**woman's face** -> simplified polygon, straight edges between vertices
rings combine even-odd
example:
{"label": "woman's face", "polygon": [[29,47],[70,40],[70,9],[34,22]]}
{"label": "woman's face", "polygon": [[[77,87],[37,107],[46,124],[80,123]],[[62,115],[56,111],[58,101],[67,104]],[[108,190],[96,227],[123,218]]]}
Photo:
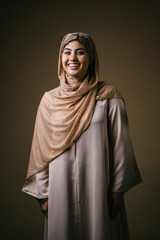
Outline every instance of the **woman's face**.
{"label": "woman's face", "polygon": [[85,48],[82,44],[75,40],[70,42],[66,45],[62,54],[62,65],[65,72],[69,75],[73,77],[83,78],[87,71],[89,64],[89,56]]}

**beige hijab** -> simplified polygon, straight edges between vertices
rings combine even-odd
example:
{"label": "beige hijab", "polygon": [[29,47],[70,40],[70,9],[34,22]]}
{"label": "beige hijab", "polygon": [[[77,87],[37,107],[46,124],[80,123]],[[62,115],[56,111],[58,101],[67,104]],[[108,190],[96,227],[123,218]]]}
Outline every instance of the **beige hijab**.
{"label": "beige hijab", "polygon": [[[94,112],[95,106],[97,100],[103,100],[107,98],[122,98],[121,94],[113,86],[103,82],[99,82],[98,77],[98,59],[96,49],[93,41],[89,35],[83,33],[77,32],[75,33],[67,34],[62,40],[59,55],[58,74],[60,81],[60,86],[44,94],[40,103],[37,114],[30,157],[27,175],[27,179],[34,175],[48,166],[48,164],[67,149],[71,147],[72,145],[88,127],[91,121]],[[63,50],[66,44],[73,40],[77,40],[85,46],[88,53],[89,54],[90,64],[87,74],[81,82],[73,78],[68,77],[63,69],[61,58]]]}

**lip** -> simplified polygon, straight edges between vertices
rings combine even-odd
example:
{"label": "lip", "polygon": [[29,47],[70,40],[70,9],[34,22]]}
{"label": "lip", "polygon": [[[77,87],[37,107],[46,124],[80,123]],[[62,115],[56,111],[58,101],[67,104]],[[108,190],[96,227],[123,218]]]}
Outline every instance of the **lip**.
{"label": "lip", "polygon": [[77,70],[79,68],[80,64],[78,63],[69,63],[67,64],[70,69],[73,70]]}

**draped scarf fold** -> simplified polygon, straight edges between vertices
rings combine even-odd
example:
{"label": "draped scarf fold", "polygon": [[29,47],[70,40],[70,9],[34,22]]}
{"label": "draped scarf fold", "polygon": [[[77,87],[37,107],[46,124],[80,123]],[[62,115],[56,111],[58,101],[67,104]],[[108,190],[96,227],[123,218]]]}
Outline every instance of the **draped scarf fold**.
{"label": "draped scarf fold", "polygon": [[68,35],[66,35],[63,39],[61,44],[59,58],[58,70],[58,74],[60,81],[60,85],[56,88],[49,91],[44,94],[39,105],[37,113],[33,137],[31,150],[29,163],[27,175],[27,179],[39,172],[48,166],[49,163],[66,150],[72,146],[72,145],[88,127],[92,119],[96,103],[96,101],[103,100],[107,98],[122,98],[122,96],[117,89],[113,86],[104,82],[100,82],[98,79],[98,59],[97,54],[95,48],[95,66],[94,73],[91,77],[87,75],[82,82],[74,81],[67,81],[67,76],[62,66],[61,57],[61,52],[62,46],[64,41]]}

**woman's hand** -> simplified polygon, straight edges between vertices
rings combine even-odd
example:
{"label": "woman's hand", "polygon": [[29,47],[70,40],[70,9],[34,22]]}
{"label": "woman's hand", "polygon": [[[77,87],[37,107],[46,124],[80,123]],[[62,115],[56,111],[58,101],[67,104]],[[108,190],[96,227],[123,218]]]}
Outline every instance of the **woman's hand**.
{"label": "woman's hand", "polygon": [[111,192],[109,196],[108,206],[109,208],[109,217],[110,219],[114,219],[119,212],[124,202],[123,193],[113,192]]}
{"label": "woman's hand", "polygon": [[48,216],[48,198],[46,201],[41,204],[41,209],[43,213],[47,218]]}

